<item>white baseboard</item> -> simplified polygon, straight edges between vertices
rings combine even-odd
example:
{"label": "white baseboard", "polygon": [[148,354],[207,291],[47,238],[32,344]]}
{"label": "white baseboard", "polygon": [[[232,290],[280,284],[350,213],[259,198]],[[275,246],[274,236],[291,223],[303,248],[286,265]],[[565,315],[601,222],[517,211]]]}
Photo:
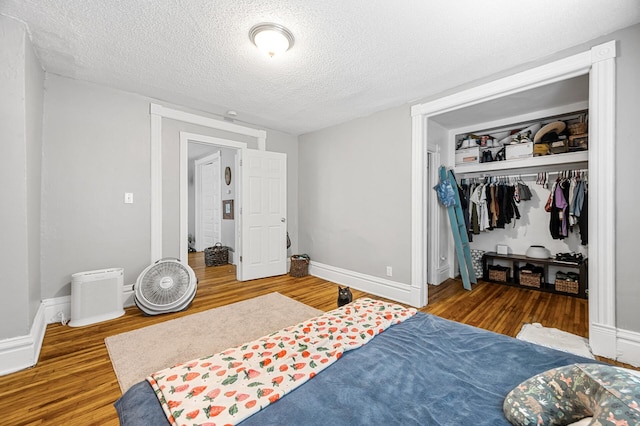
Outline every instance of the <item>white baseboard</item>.
{"label": "white baseboard", "polygon": [[[339,284],[406,304],[413,305],[414,301],[412,297],[411,286],[409,285],[344,269],[312,261],[309,266],[309,273],[314,276]],[[337,290],[336,292],[336,301],[337,299]]]}
{"label": "white baseboard", "polygon": [[617,332],[617,356],[616,360],[636,367],[640,367],[640,333],[626,330],[618,329]]}
{"label": "white baseboard", "polygon": [[447,265],[440,268],[435,271],[435,277],[434,282],[429,284],[437,285],[441,284],[450,278],[450,269],[448,265]]}
{"label": "white baseboard", "polygon": [[607,325],[592,323],[589,329],[589,343],[593,354],[605,357],[611,359],[615,359],[616,357],[617,330],[613,327]]}
{"label": "white baseboard", "polygon": [[71,296],[62,296],[43,300],[41,305],[43,305],[45,310],[45,316],[46,324],[51,324],[64,321],[66,323],[70,319],[71,311]]}
{"label": "white baseboard", "polygon": [[124,285],[123,288],[123,307],[128,307],[133,306],[135,305],[134,298],[134,288],[133,290],[134,284],[129,284],[131,285]]}
{"label": "white baseboard", "polygon": [[43,304],[41,303],[36,313],[32,326],[28,335],[11,338],[0,341],[0,376],[6,375],[12,373],[34,366],[37,362],[39,357],[46,329],[45,312]]}

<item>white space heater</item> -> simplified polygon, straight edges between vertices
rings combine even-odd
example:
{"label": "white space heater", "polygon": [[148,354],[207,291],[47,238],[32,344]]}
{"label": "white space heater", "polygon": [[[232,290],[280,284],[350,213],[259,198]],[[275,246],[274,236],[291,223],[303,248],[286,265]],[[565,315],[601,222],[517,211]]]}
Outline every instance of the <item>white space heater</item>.
{"label": "white space heater", "polygon": [[71,315],[69,326],[75,327],[88,325],[116,318],[124,315],[123,302],[123,268],[113,268],[109,269],[81,272],[72,275],[71,290]]}

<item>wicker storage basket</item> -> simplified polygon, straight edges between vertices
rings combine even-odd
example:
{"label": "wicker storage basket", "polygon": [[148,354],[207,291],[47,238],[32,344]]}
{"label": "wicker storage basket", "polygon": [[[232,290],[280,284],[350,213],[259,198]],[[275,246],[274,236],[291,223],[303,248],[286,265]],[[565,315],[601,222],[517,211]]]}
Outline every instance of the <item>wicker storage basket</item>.
{"label": "wicker storage basket", "polygon": [[568,128],[570,135],[574,135],[586,133],[588,129],[588,124],[585,122],[579,122],[572,124],[568,125]]}
{"label": "wicker storage basket", "polygon": [[489,267],[489,268],[488,272],[489,280],[494,281],[501,282],[505,282],[509,281],[510,275],[510,268],[505,267],[500,269],[493,267]]}
{"label": "wicker storage basket", "polygon": [[206,266],[220,266],[228,263],[228,255],[229,247],[224,246],[220,243],[216,243],[215,245],[204,250],[205,262]]}
{"label": "wicker storage basket", "polygon": [[308,275],[308,268],[310,260],[308,256],[304,255],[292,255],[291,258],[290,273],[289,271],[290,276],[295,277],[303,277]]}
{"label": "wicker storage basket", "polygon": [[574,294],[579,294],[579,282],[575,281],[570,281],[566,280],[556,279],[555,282],[555,290],[557,291]]}
{"label": "wicker storage basket", "polygon": [[520,280],[519,284],[525,286],[531,287],[540,288],[542,283],[542,274],[538,273],[527,273],[521,271],[520,276]]}

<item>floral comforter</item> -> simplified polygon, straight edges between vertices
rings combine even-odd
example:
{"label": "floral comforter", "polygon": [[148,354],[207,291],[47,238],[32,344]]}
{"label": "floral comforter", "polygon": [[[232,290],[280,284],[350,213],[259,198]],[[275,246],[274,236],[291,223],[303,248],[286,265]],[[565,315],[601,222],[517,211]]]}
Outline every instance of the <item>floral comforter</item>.
{"label": "floral comforter", "polygon": [[146,379],[152,386],[170,423],[174,425],[221,425],[236,424],[267,406],[307,381],[340,358],[345,351],[361,347],[384,330],[409,318],[416,313],[415,309],[367,298],[361,298],[347,305],[317,317],[223,352],[177,365],[153,374]]}

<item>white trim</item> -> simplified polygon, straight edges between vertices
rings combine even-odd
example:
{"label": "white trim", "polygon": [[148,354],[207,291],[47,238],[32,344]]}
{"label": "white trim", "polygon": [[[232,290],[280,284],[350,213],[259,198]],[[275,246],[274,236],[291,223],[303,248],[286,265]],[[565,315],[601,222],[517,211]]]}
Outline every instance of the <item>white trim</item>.
{"label": "white trim", "polygon": [[154,112],[153,104],[151,104],[151,153],[150,151],[151,167],[150,199],[151,210],[150,261],[153,263],[162,258],[162,243],[163,239],[162,216],[162,117]]}
{"label": "white trim", "polygon": [[640,367],[640,333],[626,330],[618,329],[617,332],[617,343],[616,345],[617,349],[616,360],[638,367]]}
{"label": "white trim", "polygon": [[[432,230],[431,234],[424,243],[428,245],[428,250],[424,257],[429,260],[425,266],[428,277],[428,282],[434,285],[438,285],[450,277],[452,266],[447,262],[445,266],[442,266],[439,256],[440,238],[442,233],[432,231],[438,229],[439,224],[442,211],[437,201],[437,196],[435,191],[429,191],[426,201],[429,204],[424,207],[424,211],[429,213],[425,215],[424,221],[428,222],[428,230]],[[440,147],[437,145],[431,146],[427,144],[427,169],[429,186],[433,187],[435,183],[439,181],[438,172],[438,165],[441,164]],[[434,271],[429,273],[430,266]],[[433,206],[434,208],[430,210],[428,206]],[[448,256],[449,259],[454,256]]]}
{"label": "white trim", "polygon": [[[411,212],[411,218],[412,230],[411,235],[412,255],[418,256],[422,259],[427,259],[429,252],[427,244],[428,239],[420,237],[426,233],[427,229],[425,212],[427,207],[421,192],[426,185],[428,164],[426,139],[422,140],[422,130],[424,118],[420,116],[414,116],[412,119],[412,128],[413,140],[420,140],[424,143],[414,143],[412,146],[412,183],[412,200],[420,200],[419,205],[413,202]],[[428,289],[427,285],[428,281],[427,270],[420,262],[411,262],[411,286],[412,298],[416,300],[416,306],[420,307],[425,306],[428,302]]]}
{"label": "white trim", "polygon": [[[588,51],[538,67],[423,104],[415,105],[411,108],[413,119],[412,152],[419,155],[423,152],[421,146],[427,143],[429,118],[440,114],[589,73],[590,77],[590,130],[589,164],[590,174],[590,191],[589,204],[593,212],[589,227],[590,240],[589,287],[590,344],[595,354],[612,358],[616,356],[615,320],[616,316],[615,295],[615,209],[611,209],[615,195],[615,151],[612,147],[615,140],[615,59],[616,55],[615,40],[595,47]],[[418,218],[426,214],[425,203],[428,197],[422,172],[427,167],[423,156],[421,161],[413,161],[412,166],[412,228],[412,283],[419,282],[426,273],[426,260],[420,239],[428,239]]]}
{"label": "white trim", "polygon": [[448,262],[443,266],[439,266],[441,267],[436,268],[434,275],[433,273],[434,279],[432,285],[439,285],[448,279],[453,277],[455,275],[451,271],[451,267]]}
{"label": "white trim", "polygon": [[16,372],[35,365],[39,357],[46,329],[45,312],[45,308],[43,302],[38,307],[29,335],[14,337],[0,341],[0,376]]}
{"label": "white trim", "polygon": [[[219,120],[198,115],[166,107],[156,104],[151,104],[151,113],[163,117],[206,127],[257,138],[260,142],[261,139],[266,142],[266,131],[252,128],[225,121]],[[259,146],[259,149],[264,150],[265,148]]]}
{"label": "white trim", "polygon": [[[209,144],[224,148],[235,149],[237,152],[247,148],[246,143],[187,132],[180,132],[180,219],[180,258],[183,259],[183,263],[188,263],[188,244],[187,240],[188,232],[188,144],[190,141],[195,142]],[[236,196],[238,213],[236,214],[235,227],[235,248],[238,258],[240,253],[239,236],[239,210],[241,207],[241,189],[240,185],[236,184]],[[239,181],[238,154],[235,156],[236,166],[235,171],[237,183]],[[235,257],[234,255],[234,263],[236,263]]]}
{"label": "white trim", "polygon": [[615,67],[615,42],[601,46],[597,46],[592,49],[594,59],[602,59],[593,64],[590,75],[589,134],[589,206],[590,213],[589,234],[589,299],[590,343],[593,353],[614,359],[617,355],[617,349],[608,337],[600,338],[601,334],[597,333],[596,324],[615,329],[616,321],[615,286],[616,281],[615,236],[615,209],[609,208],[615,205],[615,173],[616,137],[615,128],[616,124]]}
{"label": "white trim", "polygon": [[70,320],[71,312],[70,306],[71,302],[71,296],[62,296],[43,300],[44,310],[45,308],[45,314],[46,324],[51,324],[61,322],[63,318],[66,321]]}
{"label": "white trim", "polygon": [[123,306],[124,308],[128,307],[135,306],[134,295],[134,286],[135,285],[132,284],[128,285],[124,285],[123,288],[123,296],[122,298],[123,302]]}
{"label": "white trim", "polygon": [[406,284],[385,279],[317,262],[311,261],[309,265],[309,274],[325,280],[379,296],[417,307],[419,300],[416,300],[415,295],[412,288]]}
{"label": "white trim", "polygon": [[[163,225],[162,208],[162,118],[168,118],[219,130],[257,138],[258,150],[266,150],[266,131],[251,128],[182,111],[162,106],[154,103],[150,103],[151,131],[151,202],[151,233],[150,237],[151,247],[150,252],[151,264],[162,258],[163,246],[163,234],[162,229]],[[186,234],[181,240],[180,245],[188,245],[181,241],[186,238]],[[180,253],[183,254],[182,247]]]}
{"label": "white trim", "polygon": [[412,116],[420,115],[428,117],[441,114],[506,96],[582,75],[587,74],[591,65],[592,54],[588,51],[582,53],[500,79],[423,104],[413,105],[412,110]]}

